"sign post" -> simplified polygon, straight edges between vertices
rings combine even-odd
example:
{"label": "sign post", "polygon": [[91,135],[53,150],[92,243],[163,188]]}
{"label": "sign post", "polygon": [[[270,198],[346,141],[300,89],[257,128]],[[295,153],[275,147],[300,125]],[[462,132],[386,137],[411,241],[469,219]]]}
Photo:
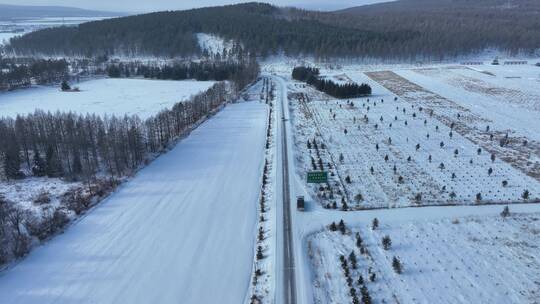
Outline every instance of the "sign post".
{"label": "sign post", "polygon": [[327,183],[328,181],[328,172],[326,171],[311,171],[307,173],[307,183],[317,183],[315,184],[323,183]]}

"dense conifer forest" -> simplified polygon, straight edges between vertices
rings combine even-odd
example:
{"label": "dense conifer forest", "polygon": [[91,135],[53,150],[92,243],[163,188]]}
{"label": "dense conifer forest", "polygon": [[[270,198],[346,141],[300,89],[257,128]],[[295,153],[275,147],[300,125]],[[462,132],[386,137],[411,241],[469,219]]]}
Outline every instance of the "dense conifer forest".
{"label": "dense conifer forest", "polygon": [[316,89],[336,98],[355,98],[372,94],[372,88],[367,84],[361,84],[351,83],[339,84],[327,79],[323,79],[319,77],[319,71],[317,68],[301,67],[294,67],[292,74],[293,79],[305,82],[310,85],[314,86]]}
{"label": "dense conifer forest", "polygon": [[60,82],[68,73],[68,64],[66,60],[25,59],[24,61],[17,59],[0,57],[0,91],[10,90],[28,86],[32,83],[32,80],[39,84],[47,84]]}
{"label": "dense conifer forest", "polygon": [[154,13],[87,23],[76,27],[66,27],[42,30],[12,40],[8,50],[21,54],[58,54],[94,56],[106,54],[177,56],[201,55],[195,33],[212,33],[241,43],[248,52],[263,56],[284,52],[289,55],[313,55],[317,57],[369,57],[393,59],[414,59],[427,58],[436,59],[481,51],[487,48],[499,48],[512,52],[533,52],[540,47],[540,32],[536,30],[540,8],[538,3],[532,0],[454,1],[401,0],[394,2],[360,7],[343,11],[324,13],[277,7],[265,4],[255,3],[179,11]]}

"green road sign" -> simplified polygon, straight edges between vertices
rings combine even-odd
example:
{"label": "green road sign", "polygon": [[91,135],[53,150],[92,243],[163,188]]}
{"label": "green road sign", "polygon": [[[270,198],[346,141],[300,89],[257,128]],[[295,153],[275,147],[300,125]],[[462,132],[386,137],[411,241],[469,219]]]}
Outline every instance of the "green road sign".
{"label": "green road sign", "polygon": [[328,181],[328,172],[326,171],[312,171],[307,173],[307,182],[310,183],[327,183]]}

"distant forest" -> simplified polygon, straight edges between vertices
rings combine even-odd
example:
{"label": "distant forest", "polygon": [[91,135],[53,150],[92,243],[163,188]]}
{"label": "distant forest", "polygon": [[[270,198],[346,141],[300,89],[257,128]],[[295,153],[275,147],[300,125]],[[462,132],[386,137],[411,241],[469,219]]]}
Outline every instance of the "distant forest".
{"label": "distant forest", "polygon": [[112,64],[108,66],[107,71],[108,76],[112,78],[118,78],[122,77],[127,78],[134,76],[142,77],[151,79],[170,80],[179,80],[194,79],[200,81],[205,81],[212,80],[216,81],[231,80],[242,87],[248,84],[246,81],[250,81],[256,77],[259,73],[259,66],[255,61],[243,62],[230,61],[224,62],[198,62],[180,63],[169,65],[152,65],[137,63],[128,63]]}
{"label": "distant forest", "polygon": [[253,3],[171,12],[161,12],[87,23],[74,27],[65,27],[41,30],[12,40],[8,50],[21,54],[50,54],[97,56],[105,54],[138,55],[152,55],[168,57],[186,57],[202,54],[195,37],[196,33],[212,33],[241,43],[248,52],[262,57],[283,52],[288,55],[313,55],[318,58],[331,57],[367,57],[393,59],[416,59],[424,58],[437,59],[481,51],[487,48],[498,48],[513,52],[533,52],[540,48],[540,2],[531,0],[481,0],[477,1],[461,0],[402,0],[393,2],[366,6],[335,12],[316,12],[287,8],[278,8],[267,4]]}
{"label": "distant forest", "polygon": [[336,98],[354,98],[371,95],[373,89],[367,84],[361,84],[359,85],[355,83],[338,84],[328,79],[323,79],[319,77],[319,69],[306,67],[295,67],[292,72],[292,77],[293,79],[305,82],[310,85],[314,86],[316,89]]}
{"label": "distant forest", "polygon": [[0,57],[0,92],[28,86],[32,83],[32,80],[39,84],[47,84],[60,82],[65,78],[68,73],[68,63],[64,60],[26,59],[22,60],[10,58],[4,58]]}

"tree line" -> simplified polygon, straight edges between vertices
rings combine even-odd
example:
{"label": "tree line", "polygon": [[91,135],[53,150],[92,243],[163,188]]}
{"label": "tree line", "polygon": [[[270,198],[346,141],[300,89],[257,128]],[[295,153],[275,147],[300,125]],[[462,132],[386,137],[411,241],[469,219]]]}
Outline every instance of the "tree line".
{"label": "tree line", "polygon": [[3,176],[8,179],[19,179],[26,175],[56,177],[63,177],[73,180],[89,180],[101,173],[106,173],[113,177],[124,176],[134,171],[142,165],[149,155],[159,152],[182,135],[196,123],[218,109],[233,96],[228,83],[219,82],[205,92],[199,94],[187,101],[177,103],[170,109],[164,110],[144,121],[135,115],[122,117],[110,116],[85,115],[73,113],[46,113],[39,110],[30,115],[18,116],[14,119],[5,117],[0,119],[0,160]]}
{"label": "tree line", "polygon": [[68,65],[67,61],[63,59],[59,60],[50,59],[46,60],[42,59],[26,59],[24,60],[16,58],[4,58],[0,57],[0,91],[12,90],[18,88],[30,86],[34,82],[38,84],[48,84],[62,81],[68,74]]}
{"label": "tree line", "polygon": [[345,98],[355,98],[370,95],[372,91],[371,87],[367,84],[362,83],[362,84],[351,83],[339,84],[328,79],[324,79],[319,76],[319,69],[307,67],[295,67],[292,72],[292,77],[293,79],[305,82],[310,85],[314,86],[317,90],[321,91],[333,97],[342,99]]}
{"label": "tree line", "polygon": [[252,60],[252,64],[247,64],[235,61],[206,61],[201,62],[187,62],[181,63],[153,65],[145,64],[139,62],[112,64],[107,67],[107,73],[109,77],[114,78],[138,76],[151,79],[170,80],[179,80],[194,79],[200,81],[210,81],[208,80],[220,81],[232,79],[236,79],[246,73],[251,73],[250,69],[254,69],[258,73],[256,65]]}
{"label": "tree line", "polygon": [[62,27],[42,30],[12,39],[6,50],[20,54],[79,55],[89,56],[112,55],[144,55],[172,57],[187,57],[203,55],[195,34],[200,33],[211,33],[236,42],[244,47],[246,51],[263,57],[274,54],[299,55],[311,55],[323,59],[329,57],[403,59],[411,60],[434,59],[470,54],[490,48],[498,48],[512,52],[534,53],[540,44],[540,32],[536,30],[540,6],[537,1],[523,0],[509,7],[504,0],[457,1],[447,0],[436,1],[406,0],[367,6],[336,12],[318,12],[280,8],[265,4],[253,3],[179,11],[160,12],[86,23],[75,27]]}

